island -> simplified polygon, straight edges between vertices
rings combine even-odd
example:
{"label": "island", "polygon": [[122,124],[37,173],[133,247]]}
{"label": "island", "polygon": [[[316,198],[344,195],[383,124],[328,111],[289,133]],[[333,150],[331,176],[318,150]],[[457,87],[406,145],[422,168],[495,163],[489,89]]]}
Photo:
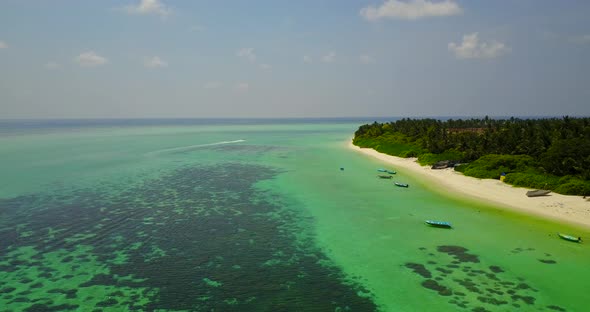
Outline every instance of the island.
{"label": "island", "polygon": [[[570,117],[535,119],[493,119],[486,117],[482,119],[453,120],[421,119],[402,119],[390,122],[366,124],[359,127],[348,147],[389,163],[396,168],[425,178],[440,191],[459,195],[537,215],[547,217],[590,228],[590,202],[586,196],[590,194],[590,118],[574,118]],[[532,189],[552,190],[549,196],[527,197],[526,193]],[[433,165],[446,161],[445,169],[433,169]]]}

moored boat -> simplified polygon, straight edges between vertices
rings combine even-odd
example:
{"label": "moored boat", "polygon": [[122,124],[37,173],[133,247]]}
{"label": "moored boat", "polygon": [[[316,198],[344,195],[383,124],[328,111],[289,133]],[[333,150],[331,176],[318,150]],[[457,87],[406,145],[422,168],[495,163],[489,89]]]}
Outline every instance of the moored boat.
{"label": "moored boat", "polygon": [[385,175],[378,175],[379,178],[384,179],[391,179],[392,177],[393,176]]}
{"label": "moored boat", "polygon": [[426,220],[425,223],[431,226],[443,228],[452,228],[451,224],[449,222],[441,221]]}
{"label": "moored boat", "polygon": [[578,242],[578,243],[582,241],[581,238],[582,237],[577,237],[561,233],[558,233],[558,236],[563,239],[569,241],[574,242]]}
{"label": "moored boat", "polygon": [[396,182],[394,184],[399,187],[403,187],[408,188],[409,186],[409,184]]}
{"label": "moored boat", "polygon": [[526,196],[531,197],[543,196],[547,195],[552,191],[548,190],[531,190],[533,191],[528,191],[526,192]]}
{"label": "moored boat", "polygon": [[398,172],[391,170],[387,170],[385,171],[389,174],[395,174]]}
{"label": "moored boat", "polygon": [[377,169],[377,171],[382,172],[387,172],[387,170],[382,168],[378,168],[380,169]]}

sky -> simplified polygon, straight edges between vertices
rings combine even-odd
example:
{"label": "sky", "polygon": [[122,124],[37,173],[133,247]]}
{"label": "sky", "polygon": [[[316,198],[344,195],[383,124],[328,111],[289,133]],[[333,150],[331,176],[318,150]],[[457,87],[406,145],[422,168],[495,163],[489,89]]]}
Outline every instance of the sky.
{"label": "sky", "polygon": [[584,0],[468,0],[280,0],[184,1],[162,0],[81,1],[75,0],[0,0],[0,118],[188,118],[365,117],[502,116],[590,116],[590,1]]}

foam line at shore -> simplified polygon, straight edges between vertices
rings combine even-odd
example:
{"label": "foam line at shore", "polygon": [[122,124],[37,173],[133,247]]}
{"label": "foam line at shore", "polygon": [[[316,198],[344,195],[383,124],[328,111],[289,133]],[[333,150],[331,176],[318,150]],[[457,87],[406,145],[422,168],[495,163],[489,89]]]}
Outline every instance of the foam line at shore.
{"label": "foam line at shore", "polygon": [[389,164],[396,170],[403,170],[412,175],[419,176],[443,188],[445,192],[452,192],[463,197],[476,200],[506,209],[537,216],[578,226],[590,231],[590,202],[580,196],[570,196],[552,193],[548,196],[536,197],[527,197],[526,192],[531,189],[515,187],[493,179],[480,179],[466,176],[451,169],[440,169],[434,170],[427,166],[422,166],[416,162],[416,158],[401,158],[381,153],[369,148],[361,148],[354,145],[349,141],[347,146],[351,149]]}

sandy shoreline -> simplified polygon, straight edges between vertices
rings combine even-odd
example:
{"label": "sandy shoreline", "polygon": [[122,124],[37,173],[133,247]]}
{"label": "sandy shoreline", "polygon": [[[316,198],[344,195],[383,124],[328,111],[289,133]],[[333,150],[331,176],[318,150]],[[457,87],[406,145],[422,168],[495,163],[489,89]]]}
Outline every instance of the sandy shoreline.
{"label": "sandy shoreline", "polygon": [[450,191],[464,197],[481,201],[485,203],[492,203],[496,206],[542,217],[547,219],[556,220],[585,228],[590,231],[590,202],[580,196],[570,196],[552,193],[548,196],[528,198],[525,194],[529,189],[516,187],[491,179],[479,179],[465,176],[451,169],[433,170],[428,166],[422,166],[417,163],[415,158],[401,158],[377,152],[373,149],[356,147],[351,140],[348,144],[349,148],[392,165],[396,170],[401,169],[411,174],[416,175],[438,184],[445,186],[445,191]]}

